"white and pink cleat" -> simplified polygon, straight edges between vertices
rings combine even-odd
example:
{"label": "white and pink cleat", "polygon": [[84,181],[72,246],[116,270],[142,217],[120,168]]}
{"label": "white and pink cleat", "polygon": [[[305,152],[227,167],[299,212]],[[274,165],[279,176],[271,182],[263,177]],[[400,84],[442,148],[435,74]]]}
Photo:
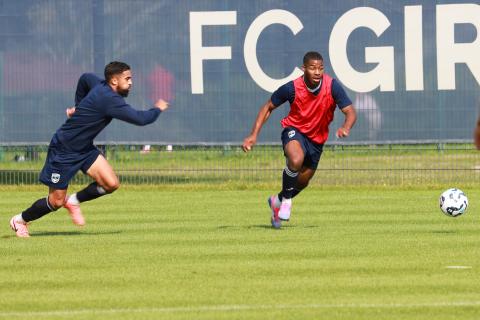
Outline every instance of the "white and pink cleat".
{"label": "white and pink cleat", "polygon": [[67,201],[64,206],[68,211],[73,223],[78,226],[84,226],[85,224],[85,220],[82,214],[82,212],[79,204],[75,204],[71,203]]}
{"label": "white and pink cleat", "polygon": [[16,216],[13,216],[10,221],[10,225],[11,229],[15,232],[17,237],[24,238],[30,237],[28,229],[26,223],[19,222],[16,220]]}
{"label": "white and pink cleat", "polygon": [[283,199],[281,204],[280,207],[278,214],[279,219],[283,221],[289,221],[291,213],[292,201],[291,199]]}
{"label": "white and pink cleat", "polygon": [[282,228],[281,227],[281,222],[279,216],[280,205],[280,201],[278,199],[277,195],[273,195],[268,198],[268,204],[272,212],[271,221],[272,227],[276,229]]}

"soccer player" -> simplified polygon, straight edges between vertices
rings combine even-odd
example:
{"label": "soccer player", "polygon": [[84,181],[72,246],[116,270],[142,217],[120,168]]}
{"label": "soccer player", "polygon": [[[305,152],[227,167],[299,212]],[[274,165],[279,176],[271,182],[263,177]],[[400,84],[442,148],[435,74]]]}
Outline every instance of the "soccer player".
{"label": "soccer player", "polygon": [[[75,225],[83,226],[85,221],[79,206],[81,202],[92,200],[115,191],[119,186],[119,180],[112,168],[100,151],[93,144],[94,139],[114,118],[137,125],[143,126],[154,122],[162,112],[168,108],[168,103],[161,99],[157,100],[151,109],[144,111],[138,111],[126,103],[124,99],[128,95],[132,85],[132,74],[129,64],[115,61],[107,64],[104,71],[105,81],[88,72],[81,76],[78,82],[75,98],[75,107],[67,109],[67,120],[56,132],[51,140],[45,164],[40,174],[40,181],[49,187],[48,197],[39,199],[23,212],[11,218],[10,225],[18,237],[29,237],[28,224],[33,221],[45,215],[62,207],[67,209]],[[77,193],[67,196],[68,183],[79,170],[91,176],[95,181]]]}
{"label": "soccer player", "polygon": [[244,151],[248,152],[257,141],[257,137],[262,127],[268,119],[272,111],[288,100],[290,104],[290,112],[281,122],[283,129],[281,136],[287,166],[283,169],[282,188],[279,194],[270,196],[268,201],[272,214],[271,222],[273,227],[277,229],[281,227],[281,221],[288,221],[291,215],[292,199],[306,187],[315,173],[322,152],[323,146],[328,137],[329,125],[333,119],[336,106],[341,110],[345,117],[343,124],[335,133],[338,138],[349,137],[350,131],[356,120],[356,112],[340,83],[324,72],[324,66],[323,57],[317,52],[307,52],[304,57],[302,69],[305,73],[296,79],[283,85],[274,92],[271,97],[260,109],[252,128],[250,135],[245,138],[242,146]]}

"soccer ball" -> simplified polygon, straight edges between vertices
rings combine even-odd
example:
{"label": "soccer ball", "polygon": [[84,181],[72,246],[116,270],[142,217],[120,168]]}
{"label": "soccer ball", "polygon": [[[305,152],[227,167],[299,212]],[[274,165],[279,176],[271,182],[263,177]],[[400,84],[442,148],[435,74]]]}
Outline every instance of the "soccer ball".
{"label": "soccer ball", "polygon": [[447,190],[442,193],[439,200],[440,208],[445,215],[452,217],[457,217],[461,215],[466,212],[468,205],[468,199],[464,192],[459,189],[452,188]]}

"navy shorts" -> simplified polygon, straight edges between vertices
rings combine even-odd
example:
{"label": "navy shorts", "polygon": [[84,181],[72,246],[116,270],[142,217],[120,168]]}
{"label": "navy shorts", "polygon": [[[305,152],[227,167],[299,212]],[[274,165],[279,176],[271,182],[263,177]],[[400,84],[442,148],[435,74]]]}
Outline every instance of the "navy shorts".
{"label": "navy shorts", "polygon": [[69,182],[80,169],[85,174],[101,153],[95,146],[83,152],[76,152],[69,149],[59,142],[54,135],[49,146],[46,160],[43,168],[40,174],[39,180],[44,184],[55,189],[59,189],[63,190],[67,189]]}
{"label": "navy shorts", "polygon": [[281,137],[284,149],[287,143],[293,140],[297,140],[300,144],[303,150],[304,154],[304,159],[303,166],[316,170],[323,150],[323,144],[318,144],[313,142],[294,127],[286,127],[282,132]]}

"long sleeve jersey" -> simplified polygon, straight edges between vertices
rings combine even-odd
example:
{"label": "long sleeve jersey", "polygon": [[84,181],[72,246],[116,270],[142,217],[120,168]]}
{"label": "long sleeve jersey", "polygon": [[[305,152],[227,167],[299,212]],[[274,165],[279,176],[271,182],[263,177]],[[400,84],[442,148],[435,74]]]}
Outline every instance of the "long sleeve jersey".
{"label": "long sleeve jersey", "polygon": [[142,126],[152,123],[157,119],[161,111],[155,107],[144,111],[136,110],[131,106],[103,80],[91,73],[85,73],[79,79],[75,96],[75,101],[76,109],[74,114],[56,131],[56,135],[59,141],[69,149],[79,152],[90,149],[93,145],[93,140],[113,119],[117,119],[137,125]]}

